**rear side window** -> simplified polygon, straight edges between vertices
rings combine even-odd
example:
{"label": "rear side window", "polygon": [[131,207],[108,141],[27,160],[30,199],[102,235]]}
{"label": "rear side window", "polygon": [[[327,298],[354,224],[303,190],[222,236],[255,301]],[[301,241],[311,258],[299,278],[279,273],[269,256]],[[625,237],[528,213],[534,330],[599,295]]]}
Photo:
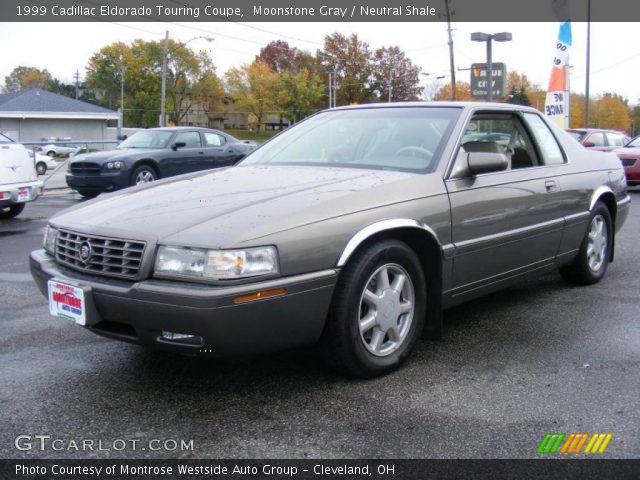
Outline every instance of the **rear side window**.
{"label": "rear side window", "polygon": [[205,141],[206,145],[210,147],[218,147],[223,145],[226,143],[226,139],[220,135],[214,133],[206,132],[204,133]]}
{"label": "rear side window", "polygon": [[607,145],[605,139],[604,133],[600,132],[595,132],[586,139],[586,141],[594,145],[592,146],[600,147],[605,146]]}
{"label": "rear side window", "polygon": [[624,146],[627,142],[628,140],[622,135],[611,133],[607,133],[607,137],[609,141],[609,145],[612,146]]}
{"label": "rear side window", "polygon": [[547,125],[545,123],[538,115],[530,113],[525,113],[524,116],[527,123],[539,147],[542,158],[542,163],[546,165],[554,165],[566,163],[561,150],[554,136]]}

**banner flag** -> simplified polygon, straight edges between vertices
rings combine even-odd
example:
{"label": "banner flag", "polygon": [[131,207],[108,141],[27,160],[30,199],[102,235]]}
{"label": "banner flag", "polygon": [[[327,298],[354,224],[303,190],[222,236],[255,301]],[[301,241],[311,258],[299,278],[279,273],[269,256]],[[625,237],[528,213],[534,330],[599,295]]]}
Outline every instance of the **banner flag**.
{"label": "banner flag", "polygon": [[545,115],[555,122],[562,128],[569,128],[569,108],[570,100],[569,95],[568,66],[570,49],[572,42],[571,23],[568,21],[561,24],[558,39],[556,43],[555,53],[549,85],[547,91],[545,106]]}

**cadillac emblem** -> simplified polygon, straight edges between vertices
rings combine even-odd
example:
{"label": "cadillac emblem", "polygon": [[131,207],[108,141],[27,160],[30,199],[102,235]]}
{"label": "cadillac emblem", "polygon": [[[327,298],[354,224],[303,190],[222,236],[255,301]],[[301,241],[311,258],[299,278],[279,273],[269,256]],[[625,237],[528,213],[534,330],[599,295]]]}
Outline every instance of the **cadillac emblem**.
{"label": "cadillac emblem", "polygon": [[89,241],[83,241],[80,246],[80,250],[79,255],[80,255],[80,259],[84,264],[88,263],[92,255],[92,247]]}

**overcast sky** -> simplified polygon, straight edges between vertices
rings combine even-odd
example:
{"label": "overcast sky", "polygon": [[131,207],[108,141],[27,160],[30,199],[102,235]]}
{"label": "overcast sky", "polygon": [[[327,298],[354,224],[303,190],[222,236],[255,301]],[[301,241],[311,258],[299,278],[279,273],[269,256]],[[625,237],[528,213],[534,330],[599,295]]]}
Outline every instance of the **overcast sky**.
{"label": "overcast sky", "polygon": [[[313,52],[322,46],[324,36],[337,31],[347,34],[354,33],[374,47],[398,45],[415,64],[434,76],[449,75],[449,60],[447,42],[446,23],[312,23],[308,22],[268,23],[104,23],[0,23],[0,43],[3,47],[0,63],[0,82],[15,66],[24,65],[45,68],[55,77],[70,84],[77,68],[82,78],[89,58],[102,47],[116,41],[130,42],[135,39],[158,40],[163,38],[165,30],[169,30],[171,38],[185,42],[199,35],[210,35],[216,39],[212,44],[198,39],[189,44],[193,49],[204,50],[210,53],[220,75],[233,66],[252,61],[262,46],[273,40],[285,40],[292,46]],[[559,23],[513,23],[453,23],[456,67],[467,69],[472,62],[485,62],[485,43],[470,42],[470,33],[476,31],[491,33],[509,30],[513,35],[513,42],[494,44],[493,61],[506,63],[508,69],[524,73],[535,83],[547,88]],[[593,23],[591,29],[591,95],[610,91],[622,94],[633,104],[639,103],[640,89],[637,73],[640,69],[640,46],[635,40],[640,23]],[[585,93],[586,23],[573,23],[571,92]],[[441,84],[449,80],[433,80],[423,77],[423,84],[433,89],[435,81]],[[456,72],[458,80],[469,81],[469,71]]]}

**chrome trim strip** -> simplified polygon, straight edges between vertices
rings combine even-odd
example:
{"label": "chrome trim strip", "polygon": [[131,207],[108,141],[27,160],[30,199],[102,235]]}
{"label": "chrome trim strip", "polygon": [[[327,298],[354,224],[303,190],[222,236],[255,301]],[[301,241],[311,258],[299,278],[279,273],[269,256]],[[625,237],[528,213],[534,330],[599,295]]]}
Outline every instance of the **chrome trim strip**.
{"label": "chrome trim strip", "polygon": [[590,213],[589,211],[584,211],[586,212],[582,212],[574,214],[569,215],[565,217],[566,224],[577,223],[589,217]]}
{"label": "chrome trim strip", "polygon": [[383,231],[404,227],[415,228],[422,230],[430,234],[439,244],[438,239],[434,231],[427,226],[415,220],[409,219],[389,219],[372,224],[364,228],[355,234],[349,241],[343,250],[337,263],[337,267],[341,267],[345,265],[349,258],[362,242],[373,235]]}
{"label": "chrome trim strip", "polygon": [[594,207],[596,203],[601,196],[606,193],[612,193],[613,195],[613,191],[607,186],[599,186],[593,193],[591,197],[590,202],[589,211],[593,210]]}
{"label": "chrome trim strip", "polygon": [[[557,219],[544,222],[529,226],[472,239],[459,242],[455,244],[457,253],[455,254],[458,255],[465,254],[477,250],[476,245],[499,243],[501,239],[505,239],[507,242],[514,241],[513,237],[526,236],[532,235],[531,232],[540,231],[540,235],[544,231],[552,228],[556,226],[559,228],[563,227],[565,220],[564,218]],[[533,233],[534,237],[537,233]]]}
{"label": "chrome trim strip", "polygon": [[617,203],[618,207],[631,202],[631,198],[627,193],[626,197],[621,200],[618,200]]}

